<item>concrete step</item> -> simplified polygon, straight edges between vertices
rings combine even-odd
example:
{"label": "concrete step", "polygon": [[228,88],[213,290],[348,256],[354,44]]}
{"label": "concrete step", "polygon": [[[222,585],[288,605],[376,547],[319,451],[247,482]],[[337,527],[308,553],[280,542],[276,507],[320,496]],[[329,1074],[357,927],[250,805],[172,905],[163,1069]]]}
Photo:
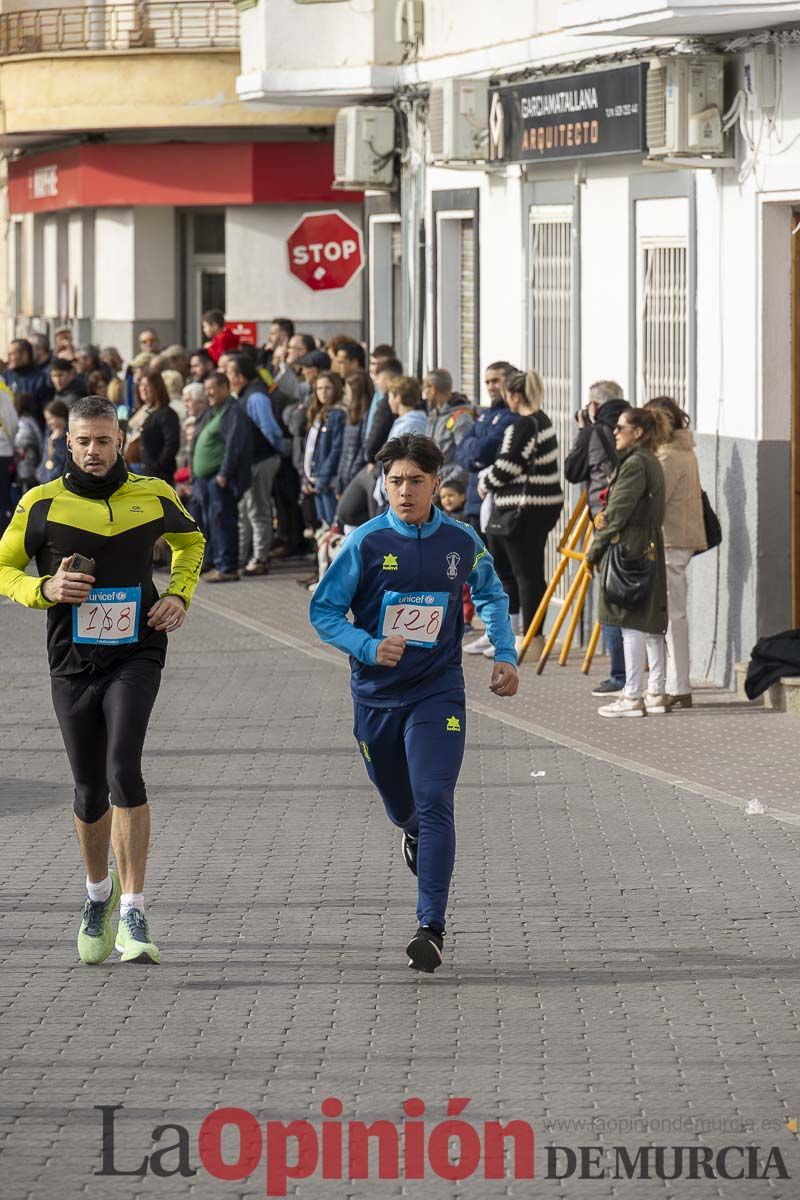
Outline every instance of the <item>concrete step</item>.
{"label": "concrete step", "polygon": [[[761,697],[751,703],[777,711],[800,717],[800,677],[789,676],[781,679],[770,687]],[[744,684],[749,663],[736,663],[737,694],[746,699]]]}

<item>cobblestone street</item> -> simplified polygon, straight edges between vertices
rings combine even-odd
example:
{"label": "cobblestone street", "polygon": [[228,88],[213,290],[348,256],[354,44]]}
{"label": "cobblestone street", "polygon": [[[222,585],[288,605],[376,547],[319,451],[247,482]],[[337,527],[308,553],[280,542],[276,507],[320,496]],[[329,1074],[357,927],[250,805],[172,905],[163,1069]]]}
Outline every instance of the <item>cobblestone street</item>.
{"label": "cobblestone street", "polygon": [[[5,698],[2,713],[2,868],[3,1194],[12,1200],[178,1196],[251,1198],[265,1193],[264,1154],[244,1181],[214,1180],[200,1164],[197,1133],[209,1111],[227,1105],[251,1111],[259,1122],[309,1121],[320,1131],[325,1098],[342,1100],[342,1123],[381,1120],[401,1127],[408,1097],[424,1100],[428,1135],[445,1117],[449,1097],[470,1098],[462,1117],[481,1132],[485,1121],[528,1121],[536,1133],[536,1180],[484,1179],[482,1166],[463,1182],[443,1180],[428,1166],[424,1179],[371,1179],[323,1179],[321,1165],[287,1192],[305,1198],[561,1196],[576,1200],[615,1197],[632,1185],[614,1176],[613,1147],[667,1146],[756,1147],[760,1174],[775,1146],[790,1178],[781,1179],[772,1156],[768,1179],[635,1179],[635,1197],[798,1197],[800,1173],[800,990],[797,795],[779,773],[771,798],[786,819],[745,817],[736,786],[735,736],[706,743],[719,777],[705,778],[700,748],[682,763],[680,736],[672,732],[672,774],[696,785],[691,791],[670,781],[649,744],[610,743],[600,758],[565,720],[564,741],[532,708],[534,673],[524,675],[519,701],[494,703],[487,691],[489,663],[469,664],[469,744],[457,799],[459,844],[444,968],[430,979],[409,973],[402,949],[414,927],[414,883],[355,749],[345,659],[317,644],[304,618],[306,597],[290,579],[267,579],[228,588],[201,587],[186,627],[173,640],[144,758],[155,829],[147,885],[148,913],[163,956],[161,967],[80,966],[74,940],[84,893],[73,832],[67,764],[50,704],[42,616],[1,603]],[[755,710],[765,752],[748,743],[748,769],[768,787],[776,758],[797,756],[797,723]],[[556,1179],[547,1177],[549,1145],[603,1147],[589,1178]],[[156,1126],[186,1127],[192,1176],[176,1175],[177,1151],[144,1173]],[[103,1119],[97,1105],[116,1106],[115,1177],[99,1176]],[[685,713],[662,723],[677,732],[690,725]],[[748,1159],[731,1153],[727,1169],[735,1176]],[[224,1140],[228,1162],[237,1159],[236,1137]],[[631,760],[659,767],[647,775],[630,767]]]}

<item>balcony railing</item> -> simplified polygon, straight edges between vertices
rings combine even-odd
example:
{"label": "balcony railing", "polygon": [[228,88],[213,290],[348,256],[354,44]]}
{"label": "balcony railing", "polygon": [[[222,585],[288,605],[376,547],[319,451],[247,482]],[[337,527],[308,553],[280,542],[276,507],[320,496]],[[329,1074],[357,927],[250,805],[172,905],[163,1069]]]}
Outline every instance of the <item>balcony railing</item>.
{"label": "balcony railing", "polygon": [[239,47],[239,22],[237,10],[228,0],[175,0],[171,2],[144,2],[135,3],[100,3],[78,7],[51,8],[0,13],[0,57],[27,54],[49,54],[66,51],[122,51],[140,49],[193,49],[205,47],[234,48]]}

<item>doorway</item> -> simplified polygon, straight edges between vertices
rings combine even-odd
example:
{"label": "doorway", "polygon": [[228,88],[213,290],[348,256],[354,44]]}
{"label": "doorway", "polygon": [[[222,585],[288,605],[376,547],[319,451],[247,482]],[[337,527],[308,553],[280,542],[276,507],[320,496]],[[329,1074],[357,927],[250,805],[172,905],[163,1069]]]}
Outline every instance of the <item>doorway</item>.
{"label": "doorway", "polygon": [[792,395],[791,418],[791,503],[790,526],[791,552],[791,588],[792,628],[800,628],[800,210],[793,210],[792,217],[791,255],[792,268],[791,275],[791,375]]}
{"label": "doorway", "polygon": [[225,210],[198,210],[182,213],[182,234],[184,298],[182,319],[184,343],[190,348],[203,344],[202,314],[209,309],[226,310],[225,229]]}

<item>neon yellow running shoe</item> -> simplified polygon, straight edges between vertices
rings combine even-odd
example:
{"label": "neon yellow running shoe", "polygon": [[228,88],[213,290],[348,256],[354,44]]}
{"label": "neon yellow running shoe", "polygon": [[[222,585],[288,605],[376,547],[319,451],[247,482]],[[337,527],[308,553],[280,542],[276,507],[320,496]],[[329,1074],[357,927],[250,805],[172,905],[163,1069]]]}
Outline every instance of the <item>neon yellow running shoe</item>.
{"label": "neon yellow running shoe", "polygon": [[82,920],[77,940],[77,946],[80,960],[86,964],[96,965],[102,963],[109,957],[114,947],[114,932],[112,926],[112,916],[119,903],[121,892],[121,886],[117,871],[113,867],[110,871],[112,890],[109,899],[105,901],[92,901],[87,897],[84,907]]}
{"label": "neon yellow running shoe", "polygon": [[122,962],[132,962],[158,964],[160,960],[160,951],[151,938],[147,921],[143,912],[137,909],[131,909],[120,918],[114,947],[120,953]]}

